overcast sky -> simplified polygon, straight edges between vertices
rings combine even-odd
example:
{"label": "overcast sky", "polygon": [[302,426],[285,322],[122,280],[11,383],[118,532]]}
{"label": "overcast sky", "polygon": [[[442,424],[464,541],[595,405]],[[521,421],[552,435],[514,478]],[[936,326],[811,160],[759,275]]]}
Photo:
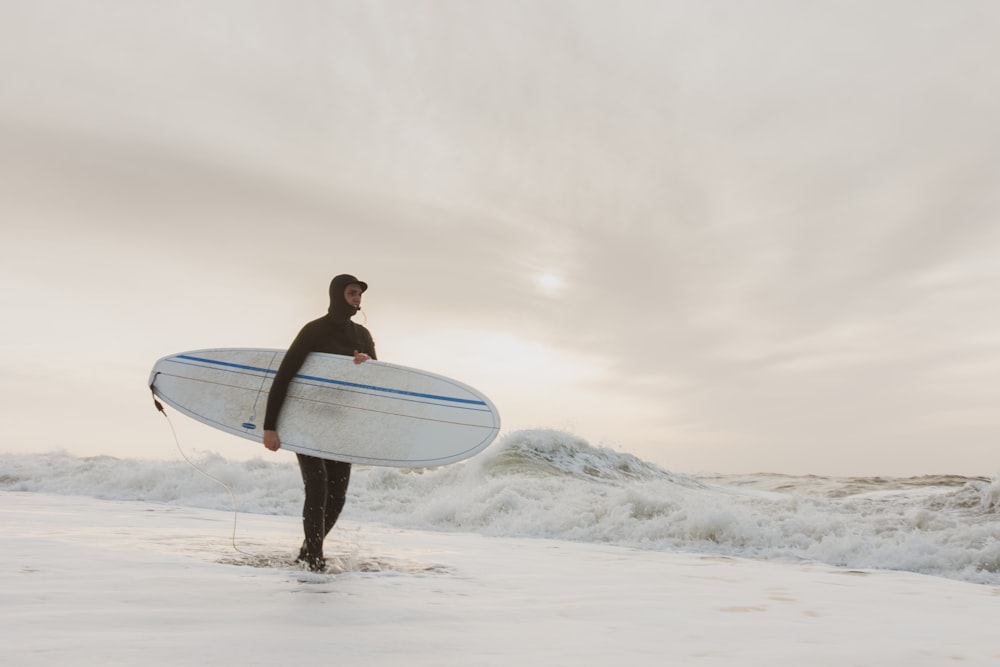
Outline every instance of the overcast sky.
{"label": "overcast sky", "polygon": [[[0,7],[0,309],[0,406],[8,450],[169,458],[174,442],[143,386],[158,357],[189,349],[232,346],[285,347],[303,323],[325,312],[328,279],[345,271],[369,281],[362,319],[374,333],[380,358],[449,375],[485,391],[500,408],[505,429],[556,428],[678,471],[815,473],[837,475],[996,474],[1000,467],[1000,16],[996,1],[896,1],[423,2],[6,0]],[[265,455],[248,442],[218,434],[175,414],[184,446],[234,457]]]}

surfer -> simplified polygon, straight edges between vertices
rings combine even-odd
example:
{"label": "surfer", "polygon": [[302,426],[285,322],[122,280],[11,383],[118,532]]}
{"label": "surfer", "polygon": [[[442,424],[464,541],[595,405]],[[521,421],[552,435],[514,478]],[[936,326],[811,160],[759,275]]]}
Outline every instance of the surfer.
{"label": "surfer", "polygon": [[[263,441],[265,447],[273,452],[281,448],[281,441],[277,428],[278,419],[290,382],[298,372],[310,351],[353,356],[355,365],[376,358],[373,338],[365,327],[350,320],[360,309],[362,295],[369,285],[350,274],[341,274],[332,279],[329,290],[330,304],[327,315],[306,324],[293,341],[277,371],[269,394],[265,417]],[[323,541],[334,526],[344,506],[351,473],[351,464],[296,453],[305,488],[303,511],[304,542],[297,559],[313,571],[324,570]]]}

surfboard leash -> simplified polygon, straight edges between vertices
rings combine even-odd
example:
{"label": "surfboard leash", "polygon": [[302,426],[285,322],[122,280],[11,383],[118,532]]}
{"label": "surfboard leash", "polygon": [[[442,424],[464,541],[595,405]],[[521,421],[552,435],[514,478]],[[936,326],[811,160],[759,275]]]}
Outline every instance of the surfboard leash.
{"label": "surfboard leash", "polygon": [[201,474],[217,483],[227,490],[231,498],[233,513],[233,523],[231,539],[234,550],[246,556],[253,557],[255,556],[239,548],[236,539],[238,515],[237,499],[231,486],[225,482],[209,473],[194,463],[186,454],[182,448],[175,428],[163,405],[156,396],[154,386],[156,376],[150,385],[150,389],[155,407],[166,419],[172,434],[176,448],[187,463]]}

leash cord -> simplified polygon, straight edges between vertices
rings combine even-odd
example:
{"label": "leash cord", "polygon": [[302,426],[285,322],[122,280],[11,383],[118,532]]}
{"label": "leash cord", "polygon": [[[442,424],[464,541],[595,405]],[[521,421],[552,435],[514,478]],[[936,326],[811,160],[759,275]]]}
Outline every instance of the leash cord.
{"label": "leash cord", "polygon": [[236,539],[238,515],[237,500],[234,491],[230,485],[209,473],[194,463],[186,454],[180,444],[178,436],[174,426],[169,416],[160,402],[156,397],[152,385],[149,387],[153,393],[154,404],[157,409],[166,419],[172,434],[177,449],[186,462],[193,468],[206,477],[217,483],[227,490],[231,498],[233,514],[233,521],[232,534],[231,538],[233,549],[237,552],[247,556],[254,556],[238,547]]}

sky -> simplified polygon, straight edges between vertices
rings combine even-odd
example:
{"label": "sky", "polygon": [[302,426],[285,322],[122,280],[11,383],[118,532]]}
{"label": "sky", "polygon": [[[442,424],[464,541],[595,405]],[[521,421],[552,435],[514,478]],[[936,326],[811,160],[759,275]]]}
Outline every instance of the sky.
{"label": "sky", "polygon": [[[943,473],[992,476],[1000,470],[1000,58],[1000,5],[991,1],[678,1],[278,1],[8,0],[0,6],[0,309],[0,409],[8,450],[158,458],[177,456],[169,430],[153,408],[145,382],[155,360],[178,351],[215,347],[286,347],[303,323],[325,313],[329,278],[348,271],[370,283],[360,320],[374,333],[380,359],[452,376],[487,393],[501,411],[504,432],[527,428],[559,429],[681,472],[904,476]],[[185,448],[249,457],[267,453],[178,416],[173,419]]]}

